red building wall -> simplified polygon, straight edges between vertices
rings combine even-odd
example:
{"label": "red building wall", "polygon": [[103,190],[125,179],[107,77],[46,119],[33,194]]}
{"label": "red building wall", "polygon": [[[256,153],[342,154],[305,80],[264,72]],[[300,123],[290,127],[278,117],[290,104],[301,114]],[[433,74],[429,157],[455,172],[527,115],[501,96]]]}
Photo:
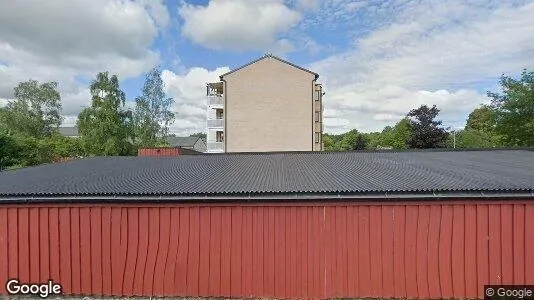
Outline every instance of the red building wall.
{"label": "red building wall", "polygon": [[133,296],[138,295],[304,298],[361,297],[430,298],[465,298],[482,297],[483,284],[534,284],[534,201],[473,202],[419,202],[338,204],[222,205],[69,205],[34,205],[0,206],[0,292],[4,295],[7,278],[18,278],[23,282],[45,282],[49,279],[61,283],[66,294]]}
{"label": "red building wall", "polygon": [[138,156],[176,156],[180,155],[180,148],[167,148],[161,147],[163,148],[144,148],[138,149]]}

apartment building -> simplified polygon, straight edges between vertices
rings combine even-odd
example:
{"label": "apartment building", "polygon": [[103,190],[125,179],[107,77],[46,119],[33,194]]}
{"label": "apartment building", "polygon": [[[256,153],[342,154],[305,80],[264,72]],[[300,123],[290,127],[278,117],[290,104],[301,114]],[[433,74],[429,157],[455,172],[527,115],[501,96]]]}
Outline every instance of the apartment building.
{"label": "apartment building", "polygon": [[317,83],[318,74],[293,64],[270,54],[266,55],[232,71],[221,75],[219,82],[207,83],[207,153],[236,152],[306,151],[323,151],[322,137],[323,125],[322,119],[323,111],[322,99],[323,93],[321,84]]}

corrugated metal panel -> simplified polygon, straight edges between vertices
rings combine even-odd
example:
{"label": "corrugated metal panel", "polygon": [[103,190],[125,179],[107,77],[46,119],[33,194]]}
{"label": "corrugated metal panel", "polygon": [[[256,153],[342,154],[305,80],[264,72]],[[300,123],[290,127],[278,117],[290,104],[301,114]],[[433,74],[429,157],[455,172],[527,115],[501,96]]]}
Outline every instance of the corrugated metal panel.
{"label": "corrugated metal panel", "polygon": [[511,192],[516,191],[532,192],[534,185],[534,151],[518,150],[494,151],[368,153],[348,152],[326,153],[226,154],[187,155],[176,157],[104,157],[76,160],[60,164],[51,164],[0,173],[0,195],[138,195],[229,194],[250,193],[254,194],[277,193],[376,193],[405,192],[422,193],[485,191]]}
{"label": "corrugated metal panel", "polygon": [[366,204],[316,204],[259,206],[112,206],[73,207],[53,206],[13,206],[0,208],[0,278],[2,295],[6,293],[4,284],[8,278],[18,278],[24,282],[37,282],[51,279],[62,284],[65,293],[78,295],[263,297],[286,298],[360,298],[368,297],[405,298],[481,298],[484,284],[521,284],[534,283],[534,205],[525,201],[515,203],[483,204],[451,202],[431,205],[395,204],[390,205]]}

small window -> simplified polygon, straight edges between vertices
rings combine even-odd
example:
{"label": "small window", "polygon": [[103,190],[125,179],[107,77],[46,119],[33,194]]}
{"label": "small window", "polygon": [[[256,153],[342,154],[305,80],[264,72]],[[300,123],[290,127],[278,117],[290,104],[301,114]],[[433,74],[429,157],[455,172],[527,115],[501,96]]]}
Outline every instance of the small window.
{"label": "small window", "polygon": [[315,90],[315,95],[314,99],[315,101],[319,101],[320,100],[321,92],[320,90],[316,91]]}

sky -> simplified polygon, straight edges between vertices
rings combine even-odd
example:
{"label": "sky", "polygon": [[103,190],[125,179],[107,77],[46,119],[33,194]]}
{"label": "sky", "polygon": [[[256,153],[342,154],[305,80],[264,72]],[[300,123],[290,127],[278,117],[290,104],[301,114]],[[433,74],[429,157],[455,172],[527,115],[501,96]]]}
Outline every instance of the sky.
{"label": "sky", "polygon": [[318,73],[326,93],[324,97],[324,124],[326,133],[340,133],[353,129],[365,132],[377,131],[400,120],[408,111],[421,105],[437,105],[444,125],[454,129],[463,127],[469,113],[481,104],[489,102],[486,91],[498,91],[500,75],[516,76],[524,69],[534,72],[534,1],[471,0],[378,1],[370,0],[140,0],[21,0],[17,1],[0,1],[0,105],[5,105],[13,96],[13,88],[18,82],[30,79],[58,82],[63,106],[64,126],[74,126],[78,112],[91,104],[88,86],[99,71],[107,71],[118,75],[130,107],[140,93],[146,72],[155,66],[161,67],[166,93],[176,101],[172,108],[177,117],[170,131],[181,136],[204,131],[206,123],[205,83],[217,81],[219,76],[269,52]]}

